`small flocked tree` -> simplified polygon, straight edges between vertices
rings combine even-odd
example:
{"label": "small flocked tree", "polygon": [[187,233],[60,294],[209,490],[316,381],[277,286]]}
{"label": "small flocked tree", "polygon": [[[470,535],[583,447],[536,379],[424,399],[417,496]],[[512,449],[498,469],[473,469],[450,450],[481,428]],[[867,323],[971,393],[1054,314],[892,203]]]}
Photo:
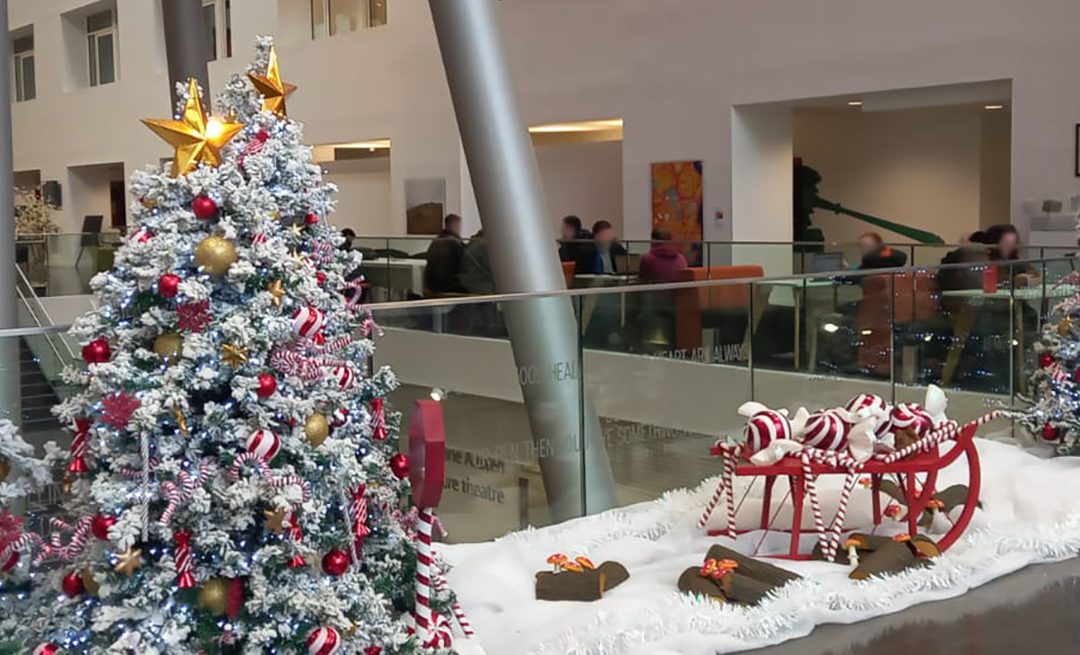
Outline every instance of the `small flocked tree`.
{"label": "small flocked tree", "polygon": [[1057,453],[1064,455],[1080,455],[1080,296],[1068,298],[1053,308],[1050,318],[1044,325],[1040,340],[1035,345],[1037,365],[1029,380],[1031,405],[1021,419],[1021,423],[1032,433],[1049,442],[1057,444]]}
{"label": "small flocked tree", "polygon": [[145,122],[176,149],[172,170],[144,169],[131,178],[135,228],[117,254],[115,266],[91,282],[99,308],[77,320],[71,334],[82,342],[86,366],[68,371],[65,378],[79,390],[55,411],[73,430],[72,446],[51,457],[72,476],[64,521],[53,521],[51,536],[10,535],[8,551],[21,556],[0,588],[0,632],[23,644],[26,652],[176,654],[221,653],[422,653],[404,618],[411,608],[415,553],[400,511],[408,491],[407,460],[397,453],[398,416],[386,414],[383,399],[396,383],[390,370],[367,371],[372,348],[357,305],[357,290],[345,278],[359,263],[327,221],[334,195],[301,139],[301,126],[286,116],[285,99],[293,87],[282,83],[270,40],[260,40],[248,77],[235,76],[216,105],[226,120],[208,119],[194,81],[182,90],[176,119]]}
{"label": "small flocked tree", "polygon": [[52,214],[55,210],[54,206],[45,201],[40,187],[15,187],[14,192],[14,212],[16,232],[18,236],[33,236],[58,233],[59,229],[52,219]]}

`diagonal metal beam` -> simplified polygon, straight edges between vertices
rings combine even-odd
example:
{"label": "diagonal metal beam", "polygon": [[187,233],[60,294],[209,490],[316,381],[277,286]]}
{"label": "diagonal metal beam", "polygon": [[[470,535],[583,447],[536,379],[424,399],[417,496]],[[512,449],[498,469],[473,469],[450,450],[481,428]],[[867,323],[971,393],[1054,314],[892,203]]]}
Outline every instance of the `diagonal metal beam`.
{"label": "diagonal metal beam", "polygon": [[[492,264],[498,293],[555,291],[566,287],[549,224],[550,218],[530,137],[519,111],[492,0],[429,0],[431,11]],[[570,299],[555,297],[503,303],[504,313],[546,491],[553,516],[557,521],[609,508],[615,505],[613,478],[597,416],[586,398],[578,327]]]}

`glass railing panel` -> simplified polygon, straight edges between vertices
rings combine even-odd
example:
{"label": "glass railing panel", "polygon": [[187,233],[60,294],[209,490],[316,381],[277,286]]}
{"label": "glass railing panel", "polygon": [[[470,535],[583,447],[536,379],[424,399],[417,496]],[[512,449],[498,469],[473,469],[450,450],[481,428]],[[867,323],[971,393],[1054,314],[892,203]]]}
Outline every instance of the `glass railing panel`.
{"label": "glass railing panel", "polygon": [[931,267],[941,264],[943,259],[950,253],[962,247],[958,245],[934,244],[912,244],[902,245],[898,244],[893,247],[903,250],[908,254],[908,259],[907,266]]}
{"label": "glass railing panel", "polygon": [[[373,366],[391,366],[401,386],[388,397],[393,409],[408,415],[415,399],[436,398],[442,401],[447,437],[447,479],[439,513],[453,542],[483,541],[529,526],[541,526],[582,514],[580,365],[577,336],[579,329],[569,296],[554,298],[532,298],[503,302],[446,301],[440,304],[416,303],[386,307],[372,306],[372,315],[382,328],[382,335],[377,338]],[[530,347],[527,341],[516,354],[509,339],[508,316],[525,327],[526,338],[544,337],[557,328],[548,325],[542,333],[529,317],[548,317],[542,305],[555,303],[558,328],[563,336],[562,349]],[[530,415],[524,403],[526,395],[557,421],[544,421]],[[546,491],[545,475],[551,475],[552,495]],[[559,354],[551,362],[542,357],[553,352]]]}
{"label": "glass railing panel", "polygon": [[626,505],[655,498],[667,490],[690,486],[715,473],[716,464],[708,450],[719,432],[738,430],[741,421],[734,411],[739,399],[749,399],[752,319],[751,286],[746,282],[628,288],[578,296],[582,333],[585,391],[599,420],[618,505]]}

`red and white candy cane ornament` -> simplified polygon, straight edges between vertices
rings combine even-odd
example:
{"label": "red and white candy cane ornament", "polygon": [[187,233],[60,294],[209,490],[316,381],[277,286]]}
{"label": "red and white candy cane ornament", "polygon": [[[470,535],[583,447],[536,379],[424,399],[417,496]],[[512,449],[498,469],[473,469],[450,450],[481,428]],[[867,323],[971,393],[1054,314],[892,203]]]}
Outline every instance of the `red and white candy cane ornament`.
{"label": "red and white candy cane ornament", "polygon": [[55,655],[60,652],[60,646],[50,642],[39,645],[32,650],[32,655]]}
{"label": "red and white candy cane ornament", "polygon": [[191,544],[192,532],[188,531],[179,531],[174,534],[175,548],[175,563],[177,574],[177,586],[181,589],[188,589],[196,586],[196,581],[193,572]]}
{"label": "red and white candy cane ornament", "polygon": [[925,409],[915,403],[907,403],[894,406],[890,417],[893,428],[897,430],[909,430],[914,433],[917,438],[923,437],[933,429],[933,419]]}
{"label": "red and white candy cane ornament", "polygon": [[92,421],[85,418],[80,418],[75,420],[75,433],[73,437],[70,450],[71,458],[67,469],[69,473],[76,474],[81,474],[89,471],[89,467],[86,461],[86,458],[89,452],[89,431],[92,425]]}
{"label": "red and white candy cane ornament", "polygon": [[349,389],[354,385],[356,377],[354,372],[351,367],[345,366],[337,366],[332,369],[331,374],[332,379],[337,383],[339,388],[344,390]]}
{"label": "red and white candy cane ornament", "polygon": [[768,447],[773,441],[792,438],[792,430],[790,422],[784,414],[778,411],[767,409],[754,413],[748,420],[744,432],[746,447],[746,453],[748,457]]}
{"label": "red and white candy cane ornament", "polygon": [[366,498],[366,486],[361,484],[353,494],[350,505],[350,514],[354,539],[355,554],[358,556],[362,553],[364,542],[370,531],[367,525],[368,515],[368,502]]}
{"label": "red and white candy cane ornament", "polygon": [[320,331],[324,326],[326,321],[325,314],[320,310],[314,307],[306,307],[296,310],[292,316],[292,328],[294,333],[302,337],[313,339]]}
{"label": "red and white candy cane ornament", "polygon": [[280,448],[280,439],[276,434],[269,430],[263,429],[259,429],[250,434],[246,443],[247,451],[256,456],[264,462],[270,462],[276,455]]}
{"label": "red and white candy cane ornament", "polygon": [[371,400],[372,438],[378,441],[382,441],[388,439],[388,433],[385,421],[385,402],[383,398],[379,397]]}
{"label": "red and white candy cane ornament", "polygon": [[337,630],[331,627],[324,626],[314,629],[308,636],[306,642],[307,653],[310,655],[332,655],[337,652],[341,644],[341,638]]}
{"label": "red and white candy cane ornament", "polygon": [[832,410],[824,410],[811,415],[808,419],[800,441],[807,447],[837,451],[843,450],[847,447],[849,426],[837,412]]}

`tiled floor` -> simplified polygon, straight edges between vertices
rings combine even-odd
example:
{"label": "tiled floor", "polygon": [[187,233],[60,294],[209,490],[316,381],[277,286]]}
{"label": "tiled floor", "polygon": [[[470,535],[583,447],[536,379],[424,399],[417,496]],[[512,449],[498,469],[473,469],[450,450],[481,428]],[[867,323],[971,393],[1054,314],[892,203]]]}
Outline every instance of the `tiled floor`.
{"label": "tiled floor", "polygon": [[1080,558],[1060,563],[1031,567],[973,590],[958,598],[916,606],[895,614],[851,625],[829,625],[820,627],[807,637],[770,648],[751,651],[752,655],[1077,655],[1080,651]]}

